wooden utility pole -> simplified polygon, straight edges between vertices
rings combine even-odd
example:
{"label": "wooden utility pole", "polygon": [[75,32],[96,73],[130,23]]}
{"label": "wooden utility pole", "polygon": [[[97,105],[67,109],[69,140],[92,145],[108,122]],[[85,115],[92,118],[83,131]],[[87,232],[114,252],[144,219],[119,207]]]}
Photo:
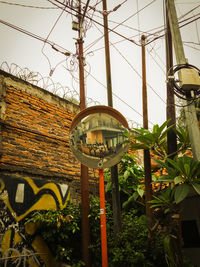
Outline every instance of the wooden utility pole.
{"label": "wooden utility pole", "polygon": [[[151,166],[151,161],[150,152],[148,149],[144,149],[144,163],[145,183],[145,197],[146,213],[148,220],[148,224],[151,228],[153,222],[153,218],[152,209],[149,207],[152,205],[148,202],[153,199],[152,198],[152,185]],[[143,109],[143,127],[148,130],[148,112],[147,95],[146,76],[146,58],[145,51],[146,39],[144,35],[141,36],[142,56],[142,89]]]}
{"label": "wooden utility pole", "polygon": [[107,1],[105,0],[102,1],[103,7],[103,13],[104,31],[104,35],[105,53],[106,68],[107,82],[107,92],[108,106],[113,107],[112,90],[111,72],[110,56],[109,41],[108,27],[107,10]]}
{"label": "wooden utility pole", "polygon": [[[90,261],[89,244],[90,246],[90,234],[89,213],[89,189],[88,172],[88,168],[85,166],[81,164],[81,192],[82,214],[82,254],[83,260],[85,264],[87,267],[91,266]],[[83,18],[81,14],[81,0],[79,0],[78,15],[78,37],[77,41],[78,47],[79,72],[79,77],[80,99],[80,110],[82,110],[86,108],[85,97],[85,90],[84,69],[83,43],[82,30]]]}
{"label": "wooden utility pole", "polygon": [[[172,39],[167,9],[166,10],[166,30],[165,34],[166,52],[166,80],[168,79],[168,75],[172,75],[173,60]],[[170,83],[167,83],[167,100],[166,115],[168,121],[170,119],[168,126],[174,125],[174,129],[176,126],[176,116],[175,109],[174,96],[174,92],[171,87]],[[170,129],[167,134],[167,148],[169,157],[172,158],[176,155],[177,147],[177,140],[175,131],[172,129]],[[167,5],[167,0],[165,1]]]}
{"label": "wooden utility pole", "polygon": [[[187,64],[187,61],[185,57],[180,31],[175,7],[174,0],[167,0],[167,9],[172,37],[176,58],[177,64]],[[197,117],[194,103],[190,104],[190,103],[191,102],[187,101],[188,105],[184,108],[186,118],[186,122],[188,127],[189,133],[192,149],[193,154],[195,159],[200,161],[200,134]],[[178,78],[181,79],[181,77]]]}
{"label": "wooden utility pole", "polygon": [[[114,227],[114,232],[116,236],[121,230],[122,225],[121,224],[121,214],[120,195],[119,191],[118,174],[118,168],[116,164],[115,166],[111,167],[111,173],[112,193],[112,203],[113,207]],[[103,5],[103,9],[104,33],[105,53],[106,68],[107,84],[107,90],[108,106],[113,107],[112,91],[111,72],[110,57],[109,42],[108,27],[107,12],[106,14],[107,8],[107,4],[106,0],[102,0]]]}

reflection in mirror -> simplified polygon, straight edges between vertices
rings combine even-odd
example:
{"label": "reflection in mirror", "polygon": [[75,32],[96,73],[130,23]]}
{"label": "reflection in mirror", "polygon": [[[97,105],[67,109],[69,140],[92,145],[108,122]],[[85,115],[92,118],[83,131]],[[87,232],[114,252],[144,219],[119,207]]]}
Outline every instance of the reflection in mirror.
{"label": "reflection in mirror", "polygon": [[80,161],[85,165],[92,168],[105,168],[110,167],[118,163],[126,150],[128,145],[124,143],[125,138],[124,135],[125,129],[119,121],[113,117],[105,113],[94,113],[82,119],[77,125],[71,132],[70,139],[70,145],[73,152],[76,157]]}

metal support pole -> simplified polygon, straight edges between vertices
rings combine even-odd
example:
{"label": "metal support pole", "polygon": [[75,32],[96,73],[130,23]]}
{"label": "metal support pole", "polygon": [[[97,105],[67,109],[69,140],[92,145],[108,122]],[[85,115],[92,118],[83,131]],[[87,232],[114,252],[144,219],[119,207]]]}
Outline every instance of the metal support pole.
{"label": "metal support pole", "polygon": [[[146,213],[148,220],[149,226],[152,226],[153,221],[153,217],[152,210],[150,207],[152,205],[148,202],[152,199],[152,188],[151,165],[151,161],[150,152],[147,148],[144,151],[144,162],[145,182],[145,197]],[[141,36],[142,54],[142,89],[143,109],[143,127],[148,130],[148,112],[147,95],[146,76],[146,65],[145,46],[145,39],[146,39],[144,35]]]}
{"label": "metal support pole", "polygon": [[99,169],[99,187],[100,205],[100,213],[101,231],[101,242],[102,260],[102,267],[108,267],[107,249],[107,241],[106,224],[106,215],[105,202],[105,198],[104,181],[104,171],[103,169]]}
{"label": "metal support pole", "polygon": [[[187,62],[184,52],[181,36],[178,22],[177,15],[175,7],[174,0],[167,0],[167,9],[169,20],[170,27],[172,35],[173,43],[175,51],[177,64],[186,64]],[[186,122],[188,127],[190,139],[192,147],[192,151],[195,159],[200,161],[200,134],[197,117],[194,103],[191,104],[184,108],[186,118]]]}
{"label": "metal support pole", "polygon": [[[114,232],[116,236],[119,232],[121,232],[122,227],[121,222],[121,212],[120,197],[118,179],[118,168],[116,164],[115,166],[111,167],[111,172],[112,192],[112,203],[113,207],[114,227]],[[105,52],[106,69],[107,85],[107,90],[108,106],[113,107],[112,91],[111,70],[110,57],[109,42],[108,25],[108,21],[106,12],[103,13],[104,30],[104,34]],[[107,11],[107,4],[106,0],[102,0],[103,6],[103,11]]]}

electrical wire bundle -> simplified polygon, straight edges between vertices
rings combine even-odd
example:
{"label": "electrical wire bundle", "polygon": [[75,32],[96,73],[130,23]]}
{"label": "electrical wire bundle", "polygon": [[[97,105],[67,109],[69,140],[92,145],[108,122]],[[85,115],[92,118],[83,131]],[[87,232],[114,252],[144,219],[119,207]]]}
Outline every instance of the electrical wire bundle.
{"label": "electrical wire bundle", "polygon": [[197,89],[191,87],[191,89],[186,89],[188,90],[183,89],[180,85],[180,79],[176,80],[174,75],[182,69],[194,69],[198,71],[199,77],[200,75],[200,71],[197,67],[187,63],[185,64],[180,64],[176,65],[169,69],[168,74],[168,83],[172,86],[170,87],[174,90],[174,94],[179,98],[184,99],[182,100],[192,101],[192,102],[199,98],[200,98],[200,87]]}

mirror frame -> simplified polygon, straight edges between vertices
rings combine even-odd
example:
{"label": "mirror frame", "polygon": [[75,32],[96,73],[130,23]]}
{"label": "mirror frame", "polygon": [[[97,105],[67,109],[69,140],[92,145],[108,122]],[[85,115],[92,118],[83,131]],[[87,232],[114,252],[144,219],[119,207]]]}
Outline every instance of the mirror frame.
{"label": "mirror frame", "polygon": [[[92,114],[97,114],[99,113],[106,114],[114,118],[119,122],[121,123],[121,125],[129,131],[130,131],[130,129],[126,120],[124,116],[119,112],[113,108],[108,106],[100,105],[96,106],[93,106],[85,109],[81,111],[76,115],[72,121],[70,128],[70,134],[81,121],[84,118]],[[82,158],[83,161],[81,163],[89,167],[90,168],[97,169],[108,168],[118,163],[122,157],[120,153],[119,155],[112,159],[110,161],[111,164],[105,163],[103,161],[99,161],[99,159],[94,159],[93,164],[90,164],[90,167],[89,164],[86,164],[87,160],[85,162]],[[71,146],[71,145],[70,146],[71,148],[74,155],[74,152]],[[128,149],[128,144],[127,146],[124,150]]]}
{"label": "mirror frame", "polygon": [[74,129],[83,118],[89,115],[96,113],[104,113],[109,115],[113,117],[119,121],[126,129],[130,130],[127,122],[124,116],[119,112],[113,108],[108,106],[100,105],[96,106],[93,106],[85,109],[79,112],[74,118],[71,124],[70,128],[70,132]]}

